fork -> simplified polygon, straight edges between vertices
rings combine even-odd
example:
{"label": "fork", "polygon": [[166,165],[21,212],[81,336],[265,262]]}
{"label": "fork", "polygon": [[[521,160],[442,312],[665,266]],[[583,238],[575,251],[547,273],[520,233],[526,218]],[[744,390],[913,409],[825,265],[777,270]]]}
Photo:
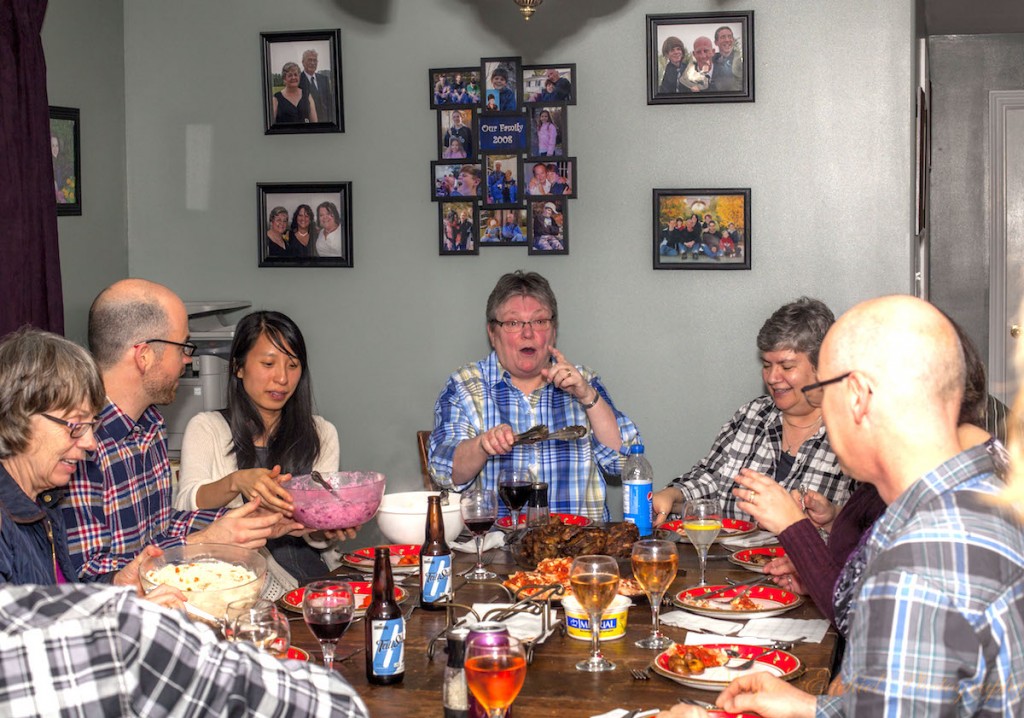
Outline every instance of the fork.
{"label": "fork", "polygon": [[650,666],[649,665],[641,669],[631,669],[630,671],[631,675],[634,680],[645,681],[650,679]]}

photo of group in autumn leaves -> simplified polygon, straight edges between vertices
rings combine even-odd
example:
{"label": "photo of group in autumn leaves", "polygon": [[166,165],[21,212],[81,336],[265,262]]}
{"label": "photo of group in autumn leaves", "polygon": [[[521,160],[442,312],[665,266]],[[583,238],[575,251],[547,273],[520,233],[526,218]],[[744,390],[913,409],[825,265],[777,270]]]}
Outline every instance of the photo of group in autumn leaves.
{"label": "photo of group in autumn leaves", "polygon": [[750,269],[750,189],[707,190],[655,189],[653,193],[654,235],[654,269]]}

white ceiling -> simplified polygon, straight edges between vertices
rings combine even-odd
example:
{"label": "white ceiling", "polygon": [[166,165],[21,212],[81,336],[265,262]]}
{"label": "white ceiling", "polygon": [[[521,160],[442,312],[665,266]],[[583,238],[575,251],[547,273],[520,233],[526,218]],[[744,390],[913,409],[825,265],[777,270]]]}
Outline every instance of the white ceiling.
{"label": "white ceiling", "polygon": [[924,0],[926,31],[928,35],[1014,33],[1024,33],[1024,0]]}

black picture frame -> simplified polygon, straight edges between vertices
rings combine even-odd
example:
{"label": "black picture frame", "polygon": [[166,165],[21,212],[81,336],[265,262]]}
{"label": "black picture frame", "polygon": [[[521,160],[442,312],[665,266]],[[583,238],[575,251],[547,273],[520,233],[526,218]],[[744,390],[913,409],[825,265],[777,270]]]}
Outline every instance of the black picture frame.
{"label": "black picture frame", "polygon": [[[507,56],[505,57],[481,57],[481,79],[482,85],[481,106],[482,112],[512,112],[520,110],[522,106],[522,93],[520,85],[522,61],[520,56]],[[513,96],[510,100],[505,92],[494,85],[494,71],[503,72],[507,75],[506,88],[512,91]],[[495,92],[498,99],[494,107],[490,107],[490,98]]]}
{"label": "black picture frame", "polygon": [[[340,29],[261,33],[263,100],[265,135],[341,132],[345,132]],[[281,105],[275,93],[285,85],[284,68],[292,63],[299,67],[299,87],[303,97],[312,97],[312,109],[303,106],[301,99],[297,107],[285,98],[286,105]],[[306,72],[305,61],[309,51],[317,54],[314,66],[315,90]],[[275,102],[281,107],[275,114]],[[316,114],[316,122],[311,119],[314,110]]]}
{"label": "black picture frame", "polygon": [[[447,200],[438,203],[439,241],[439,256],[479,255],[478,229],[479,225],[479,207],[477,201],[470,199],[465,200]],[[468,219],[470,226],[465,226]]]}
{"label": "black picture frame", "polygon": [[[257,250],[259,267],[353,267],[352,194],[352,182],[310,182],[306,183],[257,183]],[[287,216],[288,234],[285,247],[279,248],[272,241],[268,233],[272,231],[275,218],[281,216],[277,209],[284,209]],[[306,230],[310,235],[304,247],[299,240],[300,233],[292,230],[292,223],[302,226],[297,214],[303,205],[312,211],[314,224]],[[325,234],[328,224],[337,226]],[[320,243],[321,233],[328,235]],[[321,222],[321,208],[325,221]],[[335,230],[339,235],[331,237]]]}
{"label": "black picture frame", "polygon": [[[646,22],[648,105],[754,101],[754,13],[750,11],[661,14],[647,15]],[[719,42],[725,43],[725,33],[720,38],[718,31],[728,28],[733,37],[729,60],[724,59]],[[684,46],[682,56],[678,64],[670,60],[679,58],[678,45]],[[708,70],[700,70],[706,59]]]}
{"label": "black picture frame", "polygon": [[[544,156],[557,157],[569,154],[568,125],[567,119],[568,113],[566,104],[559,104],[545,103],[533,105],[528,108],[530,128],[528,142],[528,155],[533,156]],[[554,133],[545,132],[545,138],[541,137],[543,116],[547,114],[550,124],[554,126]]]}
{"label": "black picture frame", "polygon": [[[474,160],[440,160],[431,162],[432,183],[431,196],[431,201],[443,201],[461,198],[467,198],[481,200],[486,186],[479,162]],[[470,189],[475,179],[476,194],[469,194]]]}
{"label": "black picture frame", "polygon": [[654,189],[652,193],[653,203],[653,269],[716,270],[751,270],[751,190],[747,188],[717,189]]}
{"label": "black picture frame", "polygon": [[[575,63],[553,63],[549,64],[531,65],[523,66],[521,86],[523,97],[522,105],[561,103],[572,105],[576,104],[577,71]],[[546,83],[549,78],[553,83],[553,96],[542,96],[546,91]],[[554,79],[549,73],[553,70],[558,73],[558,80]]]}
{"label": "black picture frame", "polygon": [[[457,160],[472,159],[476,157],[478,152],[477,121],[477,113],[474,108],[443,109],[437,112],[438,132],[438,155],[439,159]],[[459,138],[466,151],[466,157],[459,157],[451,151],[450,140],[452,136]],[[460,116],[457,124],[454,118],[456,112]]]}
{"label": "black picture frame", "polygon": [[482,87],[480,66],[467,67],[433,68],[429,70],[429,83],[430,105],[431,109],[454,109],[460,107],[481,107]]}
{"label": "black picture frame", "polygon": [[[577,181],[577,166],[575,157],[529,157],[524,160],[522,180],[524,200],[529,201],[542,198],[557,197],[576,198],[578,194]],[[540,179],[539,175],[535,176],[535,168],[539,165],[545,165],[545,176],[543,184],[536,180]],[[557,178],[551,178],[549,165],[554,165],[557,173]],[[567,189],[560,187],[561,183],[567,185]],[[534,191],[539,188],[543,191]]]}
{"label": "black picture frame", "polygon": [[[522,154],[511,153],[487,153],[481,154],[481,166],[483,181],[483,193],[480,201],[483,208],[518,208],[523,206],[522,184],[523,169]],[[503,178],[496,178],[500,167]]]}
{"label": "black picture frame", "polygon": [[[528,201],[529,217],[528,255],[569,255],[569,225],[566,199],[560,198],[548,198],[546,200]],[[559,231],[557,235],[542,233],[540,222],[549,204],[554,208],[551,217]]]}
{"label": "black picture frame", "polygon": [[[480,247],[514,246],[519,247],[527,246],[528,240],[528,212],[525,206],[517,208],[480,208],[478,235]],[[490,223],[491,218],[496,220],[497,237],[495,240]],[[512,224],[507,223],[510,217],[514,220]]]}
{"label": "black picture frame", "polygon": [[73,216],[82,214],[81,151],[80,138],[80,109],[50,105],[49,110],[50,144],[53,170],[54,191],[58,216]]}

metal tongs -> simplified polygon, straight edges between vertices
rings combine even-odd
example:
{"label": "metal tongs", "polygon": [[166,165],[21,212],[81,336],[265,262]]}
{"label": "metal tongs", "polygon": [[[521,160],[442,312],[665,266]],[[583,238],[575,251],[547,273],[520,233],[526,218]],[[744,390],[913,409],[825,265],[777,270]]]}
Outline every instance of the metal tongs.
{"label": "metal tongs", "polygon": [[583,437],[588,433],[588,429],[581,425],[568,426],[550,433],[548,427],[543,424],[532,427],[527,431],[515,436],[513,445],[528,445],[550,440],[569,441],[575,440]]}

